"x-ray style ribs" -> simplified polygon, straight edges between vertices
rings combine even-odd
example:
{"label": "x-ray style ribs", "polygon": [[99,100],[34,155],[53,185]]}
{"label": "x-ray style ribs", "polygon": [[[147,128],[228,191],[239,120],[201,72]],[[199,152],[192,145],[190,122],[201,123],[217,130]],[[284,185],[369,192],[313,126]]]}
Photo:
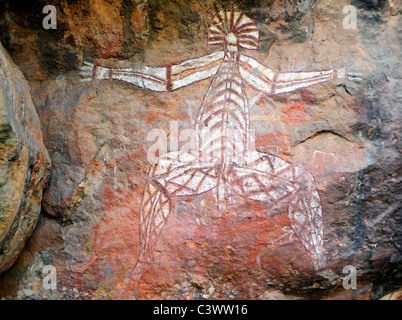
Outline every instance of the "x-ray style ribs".
{"label": "x-ray style ribs", "polygon": [[95,79],[120,80],[130,83],[138,87],[155,91],[170,92],[208,78],[213,78],[199,110],[195,125],[196,139],[195,152],[181,151],[168,153],[160,156],[156,162],[150,166],[146,178],[140,213],[140,245],[138,262],[131,276],[136,279],[144,266],[152,262],[153,253],[158,237],[172,210],[172,198],[177,197],[197,195],[213,190],[219,213],[223,212],[233,193],[246,198],[267,203],[268,206],[282,204],[287,206],[289,221],[294,233],[310,254],[317,270],[326,266],[323,251],[323,218],[320,197],[315,185],[313,176],[302,168],[271,154],[250,150],[250,121],[248,101],[245,91],[247,85],[268,95],[285,93],[316,84],[339,78],[348,78],[352,80],[359,80],[357,74],[347,74],[345,69],[301,72],[277,72],[271,70],[252,58],[238,51],[242,49],[257,50],[259,45],[259,30],[255,22],[238,10],[221,10],[213,16],[208,28],[208,45],[219,45],[224,48],[196,59],[192,59],[170,66],[147,66],[128,68],[116,68],[87,63],[82,69],[88,80]]}

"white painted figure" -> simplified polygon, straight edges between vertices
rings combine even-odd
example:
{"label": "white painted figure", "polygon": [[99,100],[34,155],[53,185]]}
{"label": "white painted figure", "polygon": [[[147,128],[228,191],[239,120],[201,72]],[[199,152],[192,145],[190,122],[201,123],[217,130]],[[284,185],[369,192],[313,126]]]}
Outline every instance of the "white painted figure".
{"label": "white painted figure", "polygon": [[[82,69],[82,75],[87,76],[86,80],[98,79],[125,81],[138,87],[155,91],[169,92],[208,78],[212,79],[200,108],[195,126],[196,134],[196,150],[172,152],[160,156],[157,162],[151,165],[147,173],[141,207],[140,226],[140,249],[138,261],[129,278],[132,286],[136,286],[146,266],[152,263],[153,253],[158,237],[170,214],[172,198],[199,194],[212,191],[215,196],[218,210],[221,214],[231,200],[231,195],[235,193],[246,198],[267,203],[267,205],[287,205],[289,219],[292,231],[310,254],[316,270],[325,269],[325,259],[323,253],[323,218],[320,198],[312,175],[301,168],[271,154],[258,152],[250,149],[250,126],[248,101],[245,91],[247,85],[268,95],[273,95],[292,91],[316,84],[336,79],[360,80],[358,74],[348,74],[345,69],[301,72],[280,72],[271,70],[252,58],[240,52],[240,49],[258,50],[259,41],[259,30],[256,24],[242,12],[235,10],[221,10],[213,16],[208,28],[208,45],[221,45],[223,50],[218,50],[200,58],[188,60],[176,65],[155,67],[149,66],[126,68],[116,68],[87,63]],[[231,139],[228,135],[228,131],[235,133]]]}

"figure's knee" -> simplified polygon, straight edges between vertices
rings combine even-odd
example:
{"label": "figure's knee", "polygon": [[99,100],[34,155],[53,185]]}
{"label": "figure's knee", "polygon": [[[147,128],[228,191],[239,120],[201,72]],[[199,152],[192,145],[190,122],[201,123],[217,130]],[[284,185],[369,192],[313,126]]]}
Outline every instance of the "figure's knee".
{"label": "figure's knee", "polygon": [[152,177],[167,174],[171,171],[178,167],[196,162],[196,157],[190,153],[180,152],[170,152],[162,155],[157,158],[150,166],[148,172],[147,177]]}
{"label": "figure's knee", "polygon": [[298,174],[296,175],[294,180],[300,189],[301,190],[306,190],[311,191],[315,189],[316,189],[316,183],[314,178],[312,174],[305,170],[299,167],[297,167]]}

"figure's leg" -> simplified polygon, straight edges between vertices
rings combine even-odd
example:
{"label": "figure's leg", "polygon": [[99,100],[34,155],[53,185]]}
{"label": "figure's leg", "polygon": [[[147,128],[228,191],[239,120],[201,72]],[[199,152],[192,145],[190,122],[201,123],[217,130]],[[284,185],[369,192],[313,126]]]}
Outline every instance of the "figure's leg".
{"label": "figure's leg", "polygon": [[140,238],[139,254],[138,261],[152,262],[153,257],[152,253],[157,241],[158,236],[170,213],[171,207],[171,201],[166,192],[166,190],[150,177],[146,179],[140,212],[140,228],[139,226]]}
{"label": "figure's leg", "polygon": [[288,207],[288,213],[290,224],[295,234],[311,255],[314,261],[314,267],[318,270],[325,266],[323,251],[323,223],[322,212],[319,195],[312,175],[301,168],[289,163],[278,157],[260,152],[254,152],[250,154],[248,161],[249,165],[241,165],[235,166],[231,177],[232,181],[233,190],[239,194],[247,198],[272,204],[286,204]]}
{"label": "figure's leg", "polygon": [[150,266],[153,260],[153,252],[157,242],[158,237],[163,226],[167,220],[171,210],[171,200],[167,195],[164,188],[154,181],[153,181],[152,177],[147,176],[144,189],[140,210],[139,237],[139,252],[136,264],[135,265],[126,278],[126,286],[124,293],[124,295],[119,298],[129,299],[136,295],[140,279]]}
{"label": "figure's leg", "polygon": [[314,268],[317,270],[323,269],[326,265],[323,250],[323,224],[322,209],[318,192],[315,186],[314,180],[311,174],[306,173],[301,177],[300,189],[294,194],[289,206],[288,211],[289,218],[292,228],[299,239],[310,253],[314,260]]}
{"label": "figure's leg", "polygon": [[171,211],[171,201],[173,197],[176,197],[201,194],[214,188],[217,183],[217,169],[212,165],[202,164],[196,161],[192,155],[185,153],[169,153],[160,157],[157,162],[149,168],[146,180],[140,211],[140,236],[139,255],[136,265],[129,275],[127,288],[129,292],[135,290],[141,277],[153,260],[153,254],[157,241],[162,229],[166,222]]}

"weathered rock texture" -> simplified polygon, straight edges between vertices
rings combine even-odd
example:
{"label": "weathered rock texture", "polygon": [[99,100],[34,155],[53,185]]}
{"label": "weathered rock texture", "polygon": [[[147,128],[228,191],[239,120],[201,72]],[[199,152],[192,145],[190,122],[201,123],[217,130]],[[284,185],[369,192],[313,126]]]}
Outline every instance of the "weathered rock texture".
{"label": "weathered rock texture", "polygon": [[49,174],[50,160],[43,143],[39,120],[30,95],[30,88],[28,83],[0,44],[0,274],[11,266],[22,250],[28,237],[32,234],[40,213],[43,188]]}
{"label": "weathered rock texture", "polygon": [[[1,39],[34,88],[33,99],[41,120],[45,143],[52,160],[52,176],[43,201],[45,211],[32,238],[13,268],[0,279],[0,295],[9,298],[116,298],[125,285],[124,280],[137,260],[139,209],[148,163],[147,152],[153,141],[147,141],[147,134],[155,127],[166,130],[170,140],[176,137],[168,131],[173,120],[178,122],[179,131],[192,127],[209,84],[209,80],[169,93],[155,93],[112,80],[81,84],[78,69],[84,61],[97,61],[114,66],[128,66],[132,64],[166,65],[201,56],[216,49],[206,47],[207,24],[219,8],[242,10],[256,22],[261,32],[260,50],[246,53],[274,70],[322,70],[344,66],[363,75],[363,82],[336,81],[292,93],[270,97],[248,88],[247,93],[251,106],[251,126],[256,132],[256,150],[272,153],[305,168],[315,176],[323,207],[326,258],[332,274],[317,274],[301,242],[286,234],[289,223],[285,209],[279,209],[274,217],[269,206],[237,197],[222,217],[217,217],[214,197],[207,194],[175,201],[175,208],[157,244],[154,264],[140,282],[137,298],[265,299],[306,298],[358,299],[379,298],[401,286],[402,241],[401,236],[401,69],[400,60],[401,10],[394,1],[169,1],[142,0],[76,1],[53,1],[58,9],[58,30],[41,29],[43,1],[22,5],[11,2],[3,4],[0,27]],[[342,286],[342,268],[350,264],[357,268],[358,289],[346,291]],[[57,290],[45,290],[42,285],[44,265],[54,265],[57,270]],[[343,7],[350,3],[357,8],[357,29],[343,29]]]}

